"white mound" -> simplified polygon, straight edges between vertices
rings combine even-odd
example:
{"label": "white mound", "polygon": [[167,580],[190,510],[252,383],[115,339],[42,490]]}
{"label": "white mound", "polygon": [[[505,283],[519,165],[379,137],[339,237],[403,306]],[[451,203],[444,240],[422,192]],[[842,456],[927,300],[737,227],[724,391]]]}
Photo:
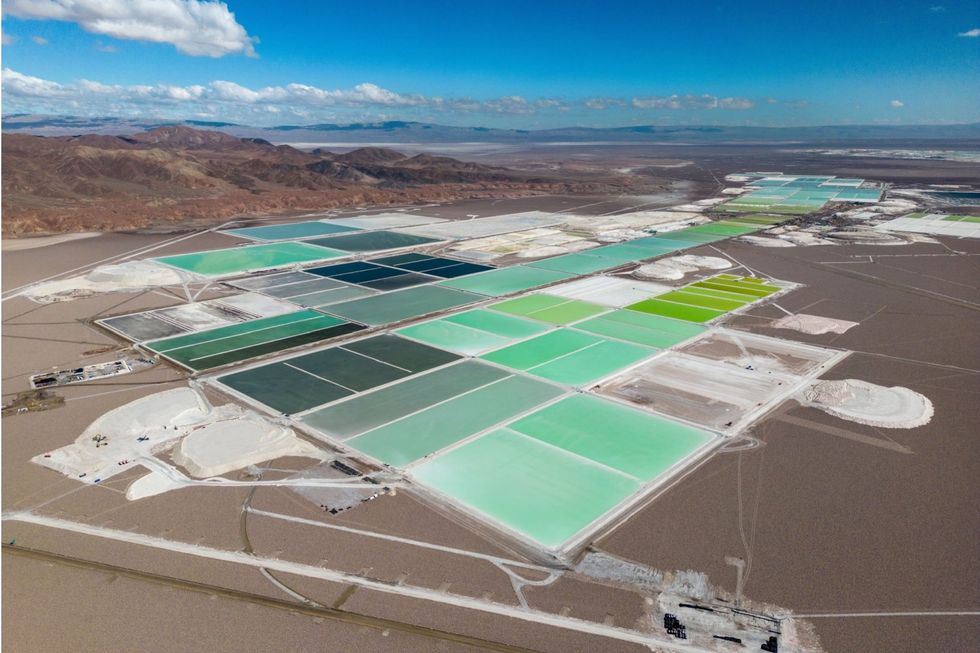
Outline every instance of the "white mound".
{"label": "white mound", "polygon": [[924,395],[904,387],[886,387],[854,379],[830,381],[816,381],[801,392],[798,397],[800,403],[820,409],[832,415],[855,422],[883,428],[912,428],[928,424],[934,412],[932,402]]}
{"label": "white mound", "polygon": [[600,242],[607,243],[627,241],[650,235],[643,231],[626,228],[621,229],[614,229],[598,232],[595,238]]}
{"label": "white mound", "polygon": [[815,232],[805,231],[800,230],[796,231],[789,231],[779,236],[780,238],[799,246],[811,246],[836,245],[835,241],[830,240]]}
{"label": "white mound", "polygon": [[718,257],[687,255],[682,255],[659,260],[653,263],[641,266],[632,273],[639,278],[669,280],[680,280],[687,274],[703,269],[722,270],[732,267],[732,263],[726,259]]}
{"label": "white mound", "polygon": [[520,251],[515,255],[519,258],[535,258],[556,256],[569,253],[569,250],[564,246],[545,246],[541,247],[536,247]]}
{"label": "white mound", "polygon": [[816,335],[830,333],[842,334],[859,323],[843,320],[806,314],[796,314],[783,317],[775,321],[772,326],[779,328],[795,330],[799,332]]}
{"label": "white mound", "polygon": [[175,441],[187,434],[192,427],[214,417],[216,412],[197,391],[186,387],[165,391],[144,397],[109,411],[94,421],[73,443],[32,459],[36,463],[74,477],[85,476],[88,482],[108,478],[128,468],[128,463],[119,463],[162,451],[172,446]]}
{"label": "white mound", "polygon": [[[150,457],[172,448],[177,442],[181,443],[173,459],[187,468],[190,474],[201,477],[215,476],[259,462],[289,455],[319,457],[317,448],[295,437],[293,431],[270,422],[255,412],[233,404],[212,407],[204,396],[194,388],[184,387],[141,398],[108,412],[93,422],[73,443],[32,459],[36,463],[90,483],[107,479]],[[181,485],[163,475],[155,472],[134,481],[127,493],[132,500],[155,495]]]}
{"label": "white mound", "polygon": [[126,492],[126,498],[131,501],[157,495],[181,487],[181,485],[175,482],[165,475],[157,471],[151,471],[151,472],[131,483]]}
{"label": "white mound", "polygon": [[98,267],[84,275],[37,284],[20,293],[36,302],[47,303],[71,300],[96,294],[112,292],[135,292],[148,288],[179,284],[187,277],[177,270],[149,260],[139,260]]}
{"label": "white mound", "polygon": [[590,249],[598,245],[598,242],[591,240],[577,240],[568,242],[563,245],[567,252],[575,252]]}
{"label": "white mound", "polygon": [[290,455],[318,457],[318,450],[308,443],[296,437],[291,429],[278,426],[249,411],[245,415],[237,419],[213,423],[196,430],[181,441],[173,456],[174,462],[186,468],[191,475],[200,478],[216,476],[268,460]]}
{"label": "white mound", "polygon": [[893,245],[904,245],[908,244],[905,238],[882,231],[876,231],[868,229],[854,229],[843,231],[834,231],[827,234],[828,238],[857,244],[880,245],[890,246]]}
{"label": "white mound", "polygon": [[764,247],[795,247],[794,243],[779,238],[775,238],[756,236],[747,235],[745,236],[741,236],[738,240],[751,244]]}

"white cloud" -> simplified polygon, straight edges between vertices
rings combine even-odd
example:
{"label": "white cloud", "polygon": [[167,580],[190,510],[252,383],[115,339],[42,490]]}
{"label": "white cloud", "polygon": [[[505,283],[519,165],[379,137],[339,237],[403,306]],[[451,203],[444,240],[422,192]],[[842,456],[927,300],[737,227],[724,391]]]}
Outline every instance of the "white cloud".
{"label": "white cloud", "polygon": [[531,99],[516,94],[494,98],[444,97],[399,92],[368,82],[342,89],[326,89],[300,83],[252,88],[230,80],[216,80],[200,85],[143,84],[123,85],[84,79],[69,83],[61,83],[27,75],[11,69],[3,69],[2,88],[5,95],[5,110],[12,112],[60,114],[70,113],[87,116],[153,116],[169,118],[186,118],[206,115],[226,120],[260,125],[287,116],[308,122],[379,120],[382,115],[402,119],[438,122],[442,117],[453,114],[460,116],[473,114],[523,116],[573,111],[597,111],[614,107],[622,111],[656,109],[695,109],[742,110],[752,108],[755,102],[746,98],[699,95],[624,98],[596,97],[573,101],[551,97]]}
{"label": "white cloud", "polygon": [[35,36],[31,36],[31,40],[36,44],[42,46],[46,45],[50,42],[47,39],[41,36],[33,35]]}
{"label": "white cloud", "polygon": [[58,83],[31,76],[25,75],[10,69],[4,69],[2,73],[2,89],[5,94],[29,98],[43,98],[62,97],[67,94],[67,89]]}
{"label": "white cloud", "polygon": [[528,100],[520,96],[514,95],[502,97],[494,100],[483,101],[483,110],[487,112],[494,113],[521,115],[531,114],[535,112],[535,109]]}
{"label": "white cloud", "polygon": [[896,99],[890,101],[889,105],[893,108],[901,108],[905,106],[904,102],[900,100]]}
{"label": "white cloud", "polygon": [[[322,116],[330,115],[330,109],[426,109],[443,112],[526,115],[542,111],[567,109],[567,103],[561,100],[546,98],[532,101],[517,95],[481,100],[466,98],[449,99],[396,92],[371,83],[361,83],[351,88],[330,90],[299,83],[251,89],[232,81],[216,80],[204,85],[177,86],[164,84],[148,85],[114,85],[86,79],[65,85],[5,69],[3,73],[3,91],[8,94],[8,102],[19,109],[40,112],[64,112],[64,101],[72,102],[88,111],[90,115],[117,115],[121,111],[130,116],[152,111],[195,115],[203,111],[211,115],[224,115],[232,119],[258,114],[283,113]],[[57,105],[44,105],[50,98],[59,98]]]}
{"label": "white cloud", "polygon": [[980,28],[974,28],[967,31],[962,32],[958,34],[959,37],[976,38],[980,37]]}
{"label": "white cloud", "polygon": [[93,46],[93,48],[101,52],[108,53],[114,53],[118,52],[118,48],[110,44],[105,44],[101,41],[97,41]]}
{"label": "white cloud", "polygon": [[534,106],[539,109],[556,109],[560,111],[567,111],[569,107],[566,101],[554,98],[543,98],[535,101]]}
{"label": "white cloud", "polygon": [[669,96],[634,97],[631,102],[632,108],[643,109],[669,109],[673,110],[686,109],[723,109],[742,110],[754,108],[755,104],[752,100],[745,98],[728,97],[722,98],[709,94],[695,95],[688,94],[682,96],[674,94]]}
{"label": "white cloud", "polygon": [[237,53],[255,56],[254,45],[257,39],[249,35],[224,3],[211,0],[117,0],[108,2],[100,0],[4,0],[2,12],[19,18],[75,22],[87,31],[120,39],[173,44],[179,52],[189,55],[217,57]]}
{"label": "white cloud", "polygon": [[2,45],[5,46],[12,45],[17,39],[17,37],[3,32],[2,35]]}
{"label": "white cloud", "polygon": [[593,97],[585,99],[582,105],[586,108],[592,110],[604,110],[610,107],[620,107],[624,106],[625,102],[619,98],[599,97]]}

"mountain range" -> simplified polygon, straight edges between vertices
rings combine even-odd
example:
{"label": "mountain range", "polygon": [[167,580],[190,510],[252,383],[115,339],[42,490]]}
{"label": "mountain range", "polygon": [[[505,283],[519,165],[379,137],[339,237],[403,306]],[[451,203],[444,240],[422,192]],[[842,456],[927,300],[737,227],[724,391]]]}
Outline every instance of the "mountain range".
{"label": "mountain range", "polygon": [[6,132],[2,138],[3,232],[6,236],[57,232],[125,230],[159,225],[185,227],[194,223],[210,224],[231,217],[265,213],[439,201],[473,197],[507,197],[531,193],[622,190],[622,181],[584,180],[570,181],[545,173],[520,171],[425,154],[410,156],[388,148],[360,148],[340,155],[322,148],[304,151],[258,138],[242,138],[218,131],[171,124],[124,136],[92,133],[73,136],[43,136]]}
{"label": "mountain range", "polygon": [[796,127],[723,126],[666,126],[644,125],[605,128],[571,127],[531,130],[452,126],[406,121],[395,121],[343,124],[282,125],[269,127],[258,127],[219,121],[175,121],[103,117],[50,116],[14,114],[2,117],[2,130],[7,133],[28,133],[40,135],[127,134],[175,125],[208,129],[246,138],[262,138],[271,142],[334,143],[487,143],[624,142],[722,143],[727,142],[804,142],[818,144],[855,144],[868,141],[933,140],[980,142],[980,123],[943,125],[843,125]]}

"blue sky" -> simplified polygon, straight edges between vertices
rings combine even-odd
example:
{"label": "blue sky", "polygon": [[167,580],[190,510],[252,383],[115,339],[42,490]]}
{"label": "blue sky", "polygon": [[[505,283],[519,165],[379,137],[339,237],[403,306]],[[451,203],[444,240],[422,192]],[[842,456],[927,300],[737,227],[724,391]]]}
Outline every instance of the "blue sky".
{"label": "blue sky", "polygon": [[746,2],[583,2],[471,2],[281,1],[131,0],[113,5],[97,0],[4,0],[3,7],[3,111],[227,120],[252,124],[272,124],[404,119],[450,124],[532,128],[572,125],[689,124],[801,125],[855,123],[943,123],[980,121],[980,1]]}

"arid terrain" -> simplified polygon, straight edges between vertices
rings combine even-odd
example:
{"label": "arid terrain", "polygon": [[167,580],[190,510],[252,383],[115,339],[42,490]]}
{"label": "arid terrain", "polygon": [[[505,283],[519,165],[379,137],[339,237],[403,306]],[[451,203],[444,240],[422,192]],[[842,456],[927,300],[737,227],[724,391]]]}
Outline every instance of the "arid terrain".
{"label": "arid terrain", "polygon": [[3,234],[8,237],[86,231],[121,231],[163,225],[188,227],[213,224],[231,217],[312,210],[436,202],[470,198],[501,198],[560,193],[654,192],[666,186],[655,178],[618,175],[614,173],[520,170],[424,154],[410,156],[391,149],[367,147],[337,155],[322,147],[305,152],[290,146],[182,126],[167,126],[126,136],[92,134],[52,137],[5,133],[3,140]]}

